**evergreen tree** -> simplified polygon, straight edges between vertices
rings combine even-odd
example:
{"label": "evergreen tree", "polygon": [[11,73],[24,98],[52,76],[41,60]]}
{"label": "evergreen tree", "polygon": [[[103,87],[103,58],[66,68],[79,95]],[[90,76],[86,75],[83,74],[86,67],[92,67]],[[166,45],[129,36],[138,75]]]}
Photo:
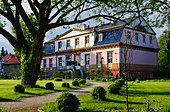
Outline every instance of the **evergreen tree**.
{"label": "evergreen tree", "polygon": [[4,47],[2,47],[1,52],[1,57],[0,58],[3,58],[5,56],[5,52]]}

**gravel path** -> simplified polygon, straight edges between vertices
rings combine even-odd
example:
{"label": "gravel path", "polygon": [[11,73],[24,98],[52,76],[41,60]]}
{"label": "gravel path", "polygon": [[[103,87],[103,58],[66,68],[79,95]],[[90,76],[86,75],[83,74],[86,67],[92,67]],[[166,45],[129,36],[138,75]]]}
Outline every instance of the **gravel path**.
{"label": "gravel path", "polygon": [[[20,99],[20,100],[5,102],[0,102],[0,104],[1,106],[6,108],[12,110],[12,112],[37,112],[38,108],[42,105],[49,102],[55,102],[56,98],[57,97],[62,93],[60,92],[54,92],[56,93],[47,94],[39,96],[32,97]],[[91,85],[87,87],[82,88],[75,90],[70,90],[69,92],[74,94],[76,95],[80,95],[86,93],[90,93],[91,89],[96,86],[102,86],[104,87],[108,85],[108,83],[104,83],[94,82],[90,81]]]}

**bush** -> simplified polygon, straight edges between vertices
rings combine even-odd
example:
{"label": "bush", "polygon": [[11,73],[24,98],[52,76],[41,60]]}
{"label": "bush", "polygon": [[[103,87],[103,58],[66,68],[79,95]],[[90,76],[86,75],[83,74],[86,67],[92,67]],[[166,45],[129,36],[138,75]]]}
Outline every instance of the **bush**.
{"label": "bush", "polygon": [[170,107],[165,107],[167,108],[164,108],[158,112],[170,112]]}
{"label": "bush", "polygon": [[101,81],[101,78],[95,78],[94,81]]}
{"label": "bush", "polygon": [[73,80],[75,81],[72,81],[72,85],[75,86],[79,86],[79,82],[77,80]]}
{"label": "bush", "polygon": [[114,82],[116,80],[114,78],[110,78],[109,80],[110,82]]}
{"label": "bush", "polygon": [[140,83],[140,80],[136,80],[136,83]]}
{"label": "bush", "polygon": [[62,87],[68,87],[69,89],[70,86],[68,82],[63,82],[62,85]]}
{"label": "bush", "polygon": [[62,94],[58,97],[56,99],[56,105],[57,109],[61,112],[74,112],[77,108],[78,110],[78,108],[80,104],[80,103],[77,97],[71,93],[65,92],[67,93]]}
{"label": "bush", "polygon": [[104,88],[100,86],[97,86],[93,88],[90,93],[91,93],[91,96],[95,99],[101,100],[105,99],[106,92]]}
{"label": "bush", "polygon": [[86,80],[84,79],[82,79],[78,82],[83,85],[86,83]]}
{"label": "bush", "polygon": [[114,82],[117,83],[121,88],[124,84],[125,86],[125,82],[124,79],[118,79]]}
{"label": "bush", "polygon": [[23,85],[19,84],[17,84],[14,88],[14,90],[15,92],[24,93],[25,89]]}
{"label": "bush", "polygon": [[73,82],[74,81],[78,81],[78,78],[74,78]]}
{"label": "bush", "polygon": [[106,78],[102,78],[102,81],[105,82],[106,82]]}
{"label": "bush", "polygon": [[48,82],[47,84],[46,82],[46,90],[54,90],[54,84],[52,82]]}
{"label": "bush", "polygon": [[107,88],[109,93],[113,93],[118,94],[121,87],[116,83],[114,83],[110,84]]}
{"label": "bush", "polygon": [[62,81],[62,78],[55,78],[54,81]]}
{"label": "bush", "polygon": [[41,76],[39,79],[40,81],[44,79],[42,78]]}

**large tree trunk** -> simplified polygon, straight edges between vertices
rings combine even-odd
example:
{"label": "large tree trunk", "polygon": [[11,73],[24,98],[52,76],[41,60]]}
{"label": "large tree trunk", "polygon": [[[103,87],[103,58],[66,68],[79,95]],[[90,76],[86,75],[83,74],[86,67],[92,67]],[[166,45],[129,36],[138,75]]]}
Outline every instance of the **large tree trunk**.
{"label": "large tree trunk", "polygon": [[[38,76],[38,75],[40,71],[40,66],[43,54],[43,47],[42,43],[40,39],[36,38],[32,46],[32,50],[30,52],[26,51],[23,50],[21,53],[21,65],[22,81],[22,85],[24,85],[34,87],[36,83]],[[41,36],[45,36],[43,35],[39,35],[39,37]]]}

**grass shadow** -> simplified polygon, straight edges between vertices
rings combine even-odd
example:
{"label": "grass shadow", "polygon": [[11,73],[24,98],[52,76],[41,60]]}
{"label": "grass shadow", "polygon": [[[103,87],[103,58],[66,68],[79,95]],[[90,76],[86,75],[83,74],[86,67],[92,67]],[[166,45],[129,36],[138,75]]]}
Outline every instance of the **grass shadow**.
{"label": "grass shadow", "polygon": [[[107,99],[102,100],[104,101],[117,103],[126,103],[126,101],[113,100],[111,99],[105,98]],[[143,104],[145,103],[139,102],[129,102],[129,104]]]}
{"label": "grass shadow", "polygon": [[0,102],[10,101],[14,101],[14,100],[6,98],[0,98]]}

